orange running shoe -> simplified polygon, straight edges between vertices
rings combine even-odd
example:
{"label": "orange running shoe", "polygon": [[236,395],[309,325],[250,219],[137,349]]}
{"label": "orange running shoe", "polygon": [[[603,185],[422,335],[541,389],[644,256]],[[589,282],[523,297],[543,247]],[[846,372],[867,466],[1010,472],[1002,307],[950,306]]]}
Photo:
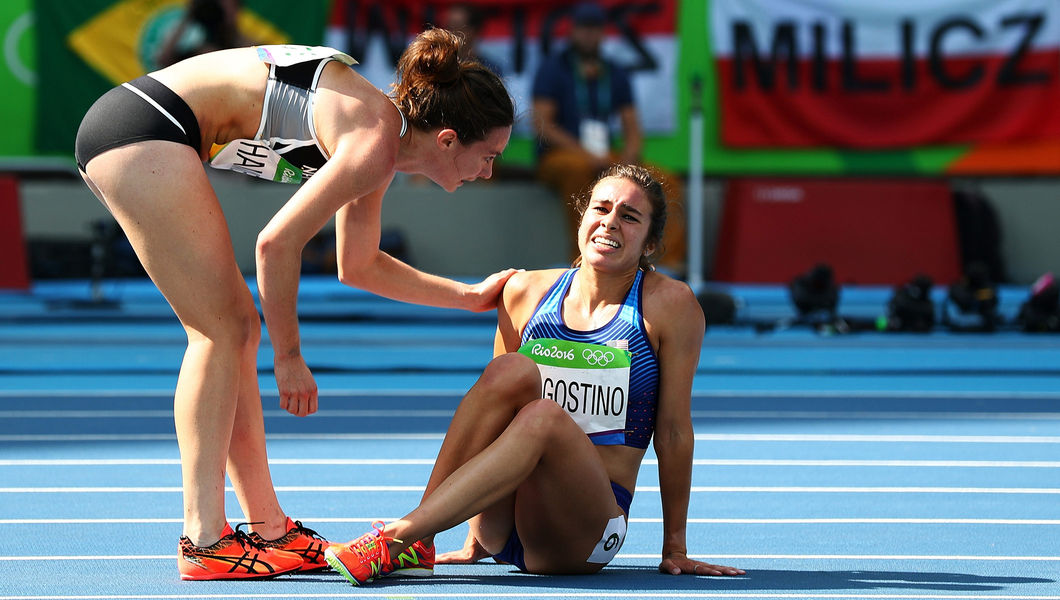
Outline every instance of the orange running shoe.
{"label": "orange running shoe", "polygon": [[304,563],[299,570],[305,572],[327,569],[329,565],[324,558],[324,550],[331,544],[313,530],[304,527],[300,521],[293,521],[288,517],[286,521],[286,534],[274,540],[265,540],[257,532],[249,534],[251,538],[267,548],[275,549],[293,553],[302,557]]}
{"label": "orange running shoe", "polygon": [[374,530],[346,544],[331,545],[325,551],[325,560],[355,586],[369,582],[378,577],[385,576],[391,566],[391,560],[387,542],[393,540],[383,534],[384,522],[377,521],[372,524]]}
{"label": "orange running shoe", "polygon": [[428,547],[421,541],[417,541],[391,561],[389,568],[383,576],[388,577],[432,577],[435,564],[435,548],[433,544]]}
{"label": "orange running shoe", "polygon": [[179,543],[178,566],[182,580],[259,579],[268,578],[300,569],[304,561],[300,555],[264,547],[240,529],[244,524],[238,525],[235,531],[226,523],[221,539],[211,546],[203,547],[193,545],[188,537],[182,536]]}

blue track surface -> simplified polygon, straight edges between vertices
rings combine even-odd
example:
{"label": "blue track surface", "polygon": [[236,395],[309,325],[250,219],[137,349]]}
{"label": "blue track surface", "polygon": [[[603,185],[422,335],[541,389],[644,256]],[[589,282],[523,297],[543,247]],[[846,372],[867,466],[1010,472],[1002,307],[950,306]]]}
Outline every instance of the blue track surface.
{"label": "blue track surface", "polygon": [[[180,583],[175,567],[176,540],[181,531],[180,474],[172,422],[171,396],[184,343],[183,333],[157,292],[145,282],[120,282],[101,290],[117,307],[92,302],[87,283],[41,284],[29,294],[0,294],[0,566],[0,598],[322,598],[352,596],[418,598],[1027,598],[1060,599],[1060,336],[1031,336],[1009,331],[991,334],[860,334],[825,336],[797,326],[758,334],[750,325],[709,329],[694,388],[692,409],[697,440],[688,530],[691,554],[749,571],[741,578],[671,577],[656,573],[661,534],[658,477],[650,450],[632,506],[630,533],[618,559],[597,576],[542,577],[517,574],[500,565],[441,566],[430,580],[380,582],[355,589],[334,573],[288,576],[266,582]],[[302,420],[277,409],[267,339],[259,359],[274,480],[286,511],[333,540],[346,540],[364,532],[372,519],[398,517],[416,505],[458,398],[491,358],[493,315],[458,313],[390,303],[325,280],[309,280],[302,287],[303,345],[322,391],[320,413]],[[790,317],[784,289],[764,287],[734,287],[745,323]],[[870,318],[883,311],[889,289],[844,289],[840,314]],[[1011,317],[1026,292],[1014,289],[1002,292],[1002,312]],[[462,525],[437,538],[442,550],[460,546],[466,531]],[[243,520],[230,492],[229,520]]]}

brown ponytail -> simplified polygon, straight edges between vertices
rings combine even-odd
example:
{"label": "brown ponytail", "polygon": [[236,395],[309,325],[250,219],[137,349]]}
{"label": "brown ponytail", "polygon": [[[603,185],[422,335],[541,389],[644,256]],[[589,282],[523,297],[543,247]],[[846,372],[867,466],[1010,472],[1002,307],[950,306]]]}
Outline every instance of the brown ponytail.
{"label": "brown ponytail", "polygon": [[435,28],[425,31],[417,36],[400,57],[397,68],[400,79],[393,87],[394,100],[413,126],[422,131],[448,127],[455,131],[461,143],[467,144],[485,139],[491,130],[512,125],[514,121],[514,105],[501,79],[489,69],[477,62],[459,59],[463,38],[447,30]]}

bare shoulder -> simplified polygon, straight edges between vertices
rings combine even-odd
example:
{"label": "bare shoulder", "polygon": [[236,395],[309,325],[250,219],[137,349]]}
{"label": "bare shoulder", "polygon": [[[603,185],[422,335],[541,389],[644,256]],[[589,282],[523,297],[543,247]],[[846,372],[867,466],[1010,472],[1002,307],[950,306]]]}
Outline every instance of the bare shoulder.
{"label": "bare shoulder", "polygon": [[543,270],[521,271],[513,274],[506,284],[502,294],[501,304],[504,310],[509,316],[514,324],[520,327],[528,321],[533,311],[552,285],[564,271],[563,269],[547,269]]}
{"label": "bare shoulder", "polygon": [[314,113],[318,138],[332,155],[342,152],[362,155],[361,158],[375,161],[392,162],[396,157],[401,135],[402,121],[400,112],[390,99],[370,82],[348,66],[338,61],[331,61],[325,66],[317,91]]}
{"label": "bare shoulder", "polygon": [[221,93],[247,88],[256,91],[263,90],[268,71],[268,67],[258,59],[255,49],[250,47],[227,49],[196,55],[151,73],[151,77],[162,83],[187,100],[186,95],[195,96],[204,92]]}
{"label": "bare shoulder", "polygon": [[647,310],[649,305],[656,305],[660,308],[675,309],[698,309],[699,305],[695,295],[691,289],[685,282],[674,279],[666,275],[654,271],[645,273],[644,294],[645,309]]}
{"label": "bare shoulder", "polygon": [[645,276],[643,299],[643,312],[644,320],[650,336],[655,337],[663,335],[667,332],[694,331],[701,333],[705,330],[705,318],[701,307],[693,291],[686,283],[657,272],[647,272]]}
{"label": "bare shoulder", "polygon": [[542,270],[521,271],[512,275],[507,282],[503,294],[505,304],[510,308],[531,300],[534,306],[564,271],[563,269],[546,269]]}

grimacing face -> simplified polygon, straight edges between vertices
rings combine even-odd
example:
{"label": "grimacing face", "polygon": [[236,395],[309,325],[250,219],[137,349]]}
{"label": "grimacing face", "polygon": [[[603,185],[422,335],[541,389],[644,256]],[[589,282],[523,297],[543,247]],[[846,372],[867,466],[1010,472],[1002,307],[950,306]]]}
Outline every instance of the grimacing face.
{"label": "grimacing face", "polygon": [[609,177],[600,181],[594,188],[579,227],[578,244],[584,262],[599,267],[618,270],[636,268],[639,264],[641,256],[654,250],[647,242],[652,220],[652,206],[646,195],[635,182],[619,177]]}

